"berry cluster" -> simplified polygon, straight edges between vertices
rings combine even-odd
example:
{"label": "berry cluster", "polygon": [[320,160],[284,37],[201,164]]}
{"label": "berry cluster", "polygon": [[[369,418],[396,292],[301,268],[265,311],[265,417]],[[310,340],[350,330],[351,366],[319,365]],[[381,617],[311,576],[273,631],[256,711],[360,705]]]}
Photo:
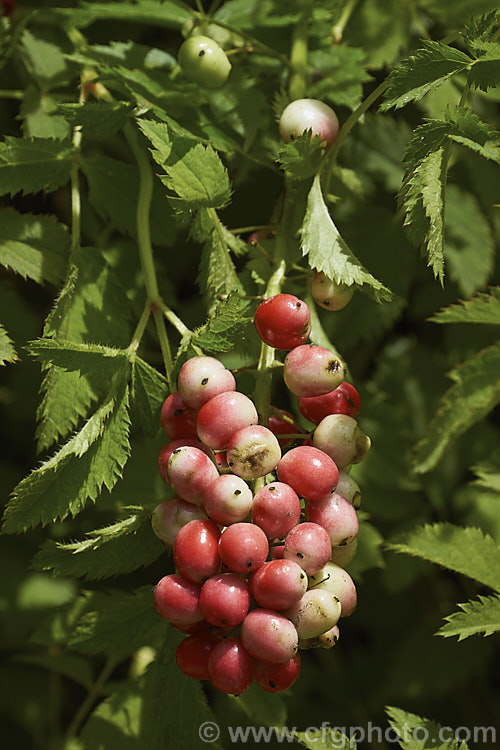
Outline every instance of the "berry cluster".
{"label": "berry cluster", "polygon": [[356,588],[344,567],[355,555],[360,491],[347,469],[365,456],[371,442],[355,422],[361,404],[357,389],[343,381],[344,369],[336,354],[308,342],[311,315],[306,304],[291,294],[279,294],[259,304],[254,323],[263,342],[278,349],[288,350],[283,367],[285,384],[297,398],[299,412],[316,426],[312,436],[301,429],[290,413],[277,409],[267,427],[258,424],[259,415],[251,399],[237,390],[234,375],[217,359],[206,356],[193,357],[180,368],[177,391],[164,400],[160,423],[170,440],[159,452],[158,466],[161,475],[178,496],[156,506],[151,520],[156,535],[172,548],[177,572],[161,578],[154,590],[154,604],[159,614],[187,636],[177,648],[177,664],[188,676],[209,680],[214,687],[226,693],[241,694],[255,680],[265,691],[277,692],[292,686],[300,672],[299,648],[332,647],[339,638],[338,619],[350,615],[356,604]]}

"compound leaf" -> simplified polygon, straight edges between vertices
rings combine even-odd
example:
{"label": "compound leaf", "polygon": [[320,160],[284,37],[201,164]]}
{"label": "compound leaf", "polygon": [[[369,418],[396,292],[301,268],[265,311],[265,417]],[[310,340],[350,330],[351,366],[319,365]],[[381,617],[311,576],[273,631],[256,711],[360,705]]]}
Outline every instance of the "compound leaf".
{"label": "compound leaf", "polygon": [[245,329],[252,318],[246,315],[250,303],[243,299],[235,292],[231,292],[228,296],[220,302],[214,310],[213,314],[206,323],[195,331],[190,342],[209,352],[219,352],[230,351],[241,337]]}
{"label": "compound leaf", "polygon": [[490,288],[489,293],[480,293],[468,300],[461,300],[456,304],[451,305],[433,315],[429,320],[438,323],[467,323],[500,324],[500,286]]}
{"label": "compound leaf", "polygon": [[4,327],[0,323],[0,366],[7,363],[11,363],[18,359],[13,343]]}
{"label": "compound leaf", "polygon": [[389,723],[397,736],[397,741],[402,750],[427,750],[431,748],[438,750],[468,750],[466,743],[456,741],[453,737],[453,730],[448,727],[444,727],[433,721],[405,711],[395,707],[387,706],[386,711],[389,717]]}
{"label": "compound leaf", "polygon": [[68,143],[42,138],[24,139],[7,136],[0,145],[0,195],[9,194],[13,195],[20,192],[24,195],[35,193],[42,190],[53,191],[65,184],[69,179],[76,152]]}

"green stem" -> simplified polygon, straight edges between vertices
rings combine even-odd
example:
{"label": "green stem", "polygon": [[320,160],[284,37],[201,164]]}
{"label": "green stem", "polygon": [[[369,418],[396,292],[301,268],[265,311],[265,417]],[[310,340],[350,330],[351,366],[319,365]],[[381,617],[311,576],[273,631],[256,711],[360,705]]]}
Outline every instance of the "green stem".
{"label": "green stem", "polygon": [[128,348],[128,351],[135,354],[138,349],[151,314],[151,305],[146,304],[143,310],[140,318],[135,330]]}
{"label": "green stem", "polygon": [[188,335],[191,333],[190,329],[186,326],[180,318],[160,299],[158,302],[158,307],[162,312],[165,317],[174,328],[178,331],[181,336]]}
{"label": "green stem", "polygon": [[338,21],[332,28],[333,43],[338,44],[341,42],[345,28],[351,17],[359,0],[347,0]]}
{"label": "green stem", "polygon": [[0,89],[0,98],[4,98],[23,99],[24,97],[24,92],[22,91],[16,90]]}
{"label": "green stem", "polygon": [[147,304],[151,308],[156,327],[162,353],[166,376],[170,388],[172,388],[172,357],[163,314],[159,307],[160,297],[154,263],[150,232],[150,210],[153,191],[153,175],[149,159],[139,143],[137,133],[130,121],[126,123],[124,130],[126,139],[136,159],[139,171],[139,189],[136,218],[137,226],[137,238],[147,297]]}
{"label": "green stem", "polygon": [[[74,148],[78,153],[73,158],[70,181],[71,187],[71,211],[72,215],[71,230],[71,253],[73,253],[80,247],[81,237],[81,202],[79,172],[79,153],[81,149],[82,137],[82,127],[78,125],[73,130],[72,144]],[[80,79],[80,84],[79,105],[85,104],[85,89],[83,85],[83,74]]]}
{"label": "green stem", "polygon": [[87,695],[76,712],[65,735],[64,748],[69,742],[78,732],[94,703],[100,695],[105,684],[115,667],[115,660],[108,659],[97,679],[90,689]]}
{"label": "green stem", "polygon": [[308,84],[308,77],[307,73],[308,63],[308,36],[309,20],[312,6],[309,0],[306,0],[303,11],[298,21],[294,27],[292,37],[292,45],[290,59],[291,74],[289,84],[289,95],[292,100],[303,98],[307,92]]}

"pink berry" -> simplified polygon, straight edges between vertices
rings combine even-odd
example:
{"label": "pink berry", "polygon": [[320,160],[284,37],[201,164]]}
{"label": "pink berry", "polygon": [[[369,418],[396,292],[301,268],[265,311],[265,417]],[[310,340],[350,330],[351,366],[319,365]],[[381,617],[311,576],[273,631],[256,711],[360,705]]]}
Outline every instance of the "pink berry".
{"label": "pink berry", "polygon": [[310,501],[306,502],[305,515],[307,520],[320,525],[327,531],[332,547],[343,546],[349,542],[357,535],[359,527],[359,523],[356,511],[350,503],[338,494],[335,493],[320,500]]}
{"label": "pink berry", "polygon": [[281,138],[286,142],[292,141],[310,129],[312,137],[319,135],[328,147],[336,140],[339,128],[339,122],[336,114],[330,106],[318,99],[301,98],[293,101],[285,107],[281,115],[279,123],[279,130]]}
{"label": "pink berry", "polygon": [[307,304],[292,294],[278,294],[261,302],[257,308],[254,321],[257,332],[262,340],[268,345],[278,349],[288,350],[306,342],[309,336],[311,327],[310,312]]}
{"label": "pink berry", "polygon": [[179,574],[171,574],[161,578],[154,590],[154,605],[158,613],[172,624],[182,627],[193,625],[204,619],[199,606],[201,587],[197,584],[189,581]]}
{"label": "pink berry", "polygon": [[190,635],[179,643],[176,652],[176,660],[179,667],[185,674],[196,679],[203,679],[207,680],[209,678],[208,667],[208,662],[210,653],[214,646],[219,643],[219,639],[211,633],[205,632],[202,633]]}
{"label": "pink berry", "polygon": [[293,607],[286,611],[286,615],[294,624],[300,639],[314,638],[324,633],[334,626],[338,621],[341,611],[341,606],[339,601],[334,595],[327,591],[316,589],[309,589],[303,596]]}
{"label": "pink berry", "polygon": [[262,529],[251,523],[235,523],[223,530],[219,542],[219,555],[227,567],[235,573],[249,573],[263,565],[269,553],[269,546],[267,538]]}
{"label": "pink berry", "polygon": [[180,393],[176,392],[169,395],[162,405],[160,419],[162,428],[170,439],[189,438],[195,440],[197,439],[196,426],[196,420],[197,412],[185,402]]}
{"label": "pink berry", "polygon": [[341,606],[341,612],[340,617],[346,617],[352,614],[357,604],[357,594],[355,585],[350,575],[341,567],[335,563],[329,562],[319,571],[314,575],[309,577],[309,588],[324,590],[329,592],[339,599]]}
{"label": "pink berry", "polygon": [[151,520],[153,531],[157,537],[167,545],[173,547],[177,534],[181,528],[193,520],[206,518],[206,514],[202,508],[187,502],[180,498],[175,498],[165,501],[156,506],[152,514]]}
{"label": "pink berry", "polygon": [[338,468],[332,459],[322,451],[312,446],[299,446],[288,451],[280,460],[277,467],[277,472],[279,480],[291,486],[299,496],[309,499],[320,499],[334,491],[338,480]]}
{"label": "pink berry", "polygon": [[246,691],[250,686],[253,680],[254,668],[254,660],[244,646],[239,638],[230,637],[215,644],[210,653],[208,663],[209,678],[212,685],[220,691],[229,694],[238,695]]}
{"label": "pink berry", "polygon": [[231,391],[218,394],[204,404],[199,410],[196,422],[196,428],[199,439],[213,449],[225,449],[231,436],[241,428],[257,424],[258,416],[256,409],[250,398],[237,391]]}
{"label": "pink berry", "polygon": [[307,589],[308,580],[304,570],[296,563],[290,560],[282,559],[267,562],[251,575],[249,581],[250,589],[256,601],[261,607],[278,611],[289,608],[298,601]]}
{"label": "pink berry", "polygon": [[315,424],[319,424],[322,419],[328,415],[337,413],[346,414],[352,417],[356,417],[360,410],[361,400],[358,391],[349,383],[343,381],[336,389],[322,396],[311,397],[307,398],[302,397],[298,399],[298,408],[301,414],[307,419]]}
{"label": "pink berry", "polygon": [[218,544],[220,533],[218,526],[214,521],[208,519],[192,520],[179,531],[175,540],[173,554],[174,562],[180,574],[186,578],[196,583],[201,583],[219,571],[221,562],[218,552]]}
{"label": "pink berry", "polygon": [[322,272],[314,271],[313,273],[311,290],[313,298],[318,305],[325,309],[332,311],[337,311],[343,309],[350,301],[356,288],[354,284],[348,285],[342,283],[338,283],[328,277]]}
{"label": "pink berry", "polygon": [[253,609],[246,617],[241,626],[241,639],[245,647],[255,658],[267,663],[283,663],[294,657],[298,647],[298,634],[290,619],[275,611],[268,609]]}
{"label": "pink berry", "polygon": [[343,414],[334,414],[325,417],[316,428],[313,437],[313,442],[315,446],[329,455],[335,462],[339,469],[360,462],[367,454],[371,444],[370,438],[362,432],[354,418]]}
{"label": "pink berry", "polygon": [[189,502],[201,505],[204,500],[204,492],[211,482],[219,476],[218,471],[215,465],[205,452],[195,447],[188,447],[184,446],[176,449],[172,454],[168,462],[167,471],[169,480],[176,493]]}
{"label": "pink berry", "polygon": [[236,390],[236,384],[233,374],[216,358],[205,356],[200,356],[189,359],[181,368],[178,378],[178,389],[185,402],[194,409],[198,409],[205,403],[216,395],[223,392]]}
{"label": "pink berry", "polygon": [[290,485],[280,482],[272,482],[258,491],[254,497],[252,507],[252,519],[265,533],[269,539],[274,539],[285,535],[299,522],[301,510],[300,500],[297,494]]}
{"label": "pink berry", "polygon": [[280,692],[289,688],[294,684],[300,674],[301,666],[301,658],[299,653],[296,653],[294,657],[285,662],[274,664],[267,663],[255,660],[255,677],[256,681],[263,690],[267,692],[274,693]]}
{"label": "pink berry", "polygon": [[200,609],[206,620],[217,627],[233,627],[239,625],[244,619],[249,609],[251,598],[248,584],[242,577],[234,573],[221,573],[210,578],[203,584],[200,596]]}
{"label": "pink berry", "polygon": [[320,570],[331,558],[331,545],[329,536],[325,529],[316,523],[304,522],[294,527],[287,535],[285,541],[284,559],[292,560],[302,567],[308,575],[312,575]]}
{"label": "pink berry", "polygon": [[204,497],[204,504],[207,514],[217,523],[226,526],[244,520],[252,507],[253,497],[252,492],[244,480],[233,474],[225,474],[216,478],[206,489]]}
{"label": "pink berry", "polygon": [[168,462],[172,454],[177,448],[185,446],[196,447],[202,450],[207,450],[200,441],[187,438],[179,438],[171,441],[167,443],[160,449],[158,457],[158,468],[160,475],[165,482],[169,485],[168,470]]}
{"label": "pink berry", "polygon": [[322,347],[312,344],[294,347],[285,357],[283,375],[286,385],[291,392],[300,397],[311,397],[325,395],[340,385],[344,377],[344,368],[338,357],[332,352]]}
{"label": "pink berry", "polygon": [[283,544],[279,544],[281,545],[276,545],[271,547],[270,552],[270,556],[271,560],[278,560],[283,559],[284,551],[285,548]]}
{"label": "pink berry", "polygon": [[230,439],[227,448],[227,460],[231,471],[244,479],[251,479],[264,476],[275,469],[281,456],[281,451],[278,441],[273,433],[268,429],[260,425],[255,425],[239,429]]}

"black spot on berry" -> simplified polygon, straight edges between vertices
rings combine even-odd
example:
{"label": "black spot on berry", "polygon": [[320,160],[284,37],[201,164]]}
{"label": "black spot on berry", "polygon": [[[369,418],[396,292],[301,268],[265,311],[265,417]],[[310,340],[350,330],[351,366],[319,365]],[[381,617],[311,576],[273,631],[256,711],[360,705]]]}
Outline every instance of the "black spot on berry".
{"label": "black spot on berry", "polygon": [[173,416],[175,416],[177,417],[182,415],[183,414],[183,410],[184,409],[180,408],[176,410],[175,410],[173,414]]}
{"label": "black spot on berry", "polygon": [[290,137],[289,135],[291,141],[295,140],[296,136],[294,132],[290,133]]}
{"label": "black spot on berry", "polygon": [[199,51],[198,55],[199,57],[203,57],[205,54],[205,49],[204,51],[203,49]]}
{"label": "black spot on berry", "polygon": [[355,406],[354,402],[349,398],[348,397],[347,401],[350,408],[354,408]]}
{"label": "black spot on berry", "polygon": [[229,467],[232,467],[234,464],[234,462],[230,461],[228,464]]}
{"label": "black spot on berry", "polygon": [[328,299],[324,299],[323,302],[324,305],[329,306],[330,304],[330,300]]}
{"label": "black spot on berry", "polygon": [[327,371],[331,373],[335,373],[339,371],[340,367],[340,363],[338,359],[333,359],[328,362],[327,369]]}
{"label": "black spot on berry", "polygon": [[303,553],[297,552],[296,555],[299,559],[303,559],[304,555]]}
{"label": "black spot on berry", "polygon": [[301,302],[297,302],[296,304],[296,308],[300,308],[302,306]]}
{"label": "black spot on berry", "polygon": [[269,486],[268,489],[271,493],[272,492],[276,491],[276,490],[275,486]]}
{"label": "black spot on berry", "polygon": [[206,377],[202,379],[201,384],[202,385],[204,386],[205,385],[208,383],[209,379],[210,378]]}
{"label": "black spot on berry", "polygon": [[241,494],[241,490],[237,489],[236,489],[233,494],[236,496],[240,494]]}
{"label": "black spot on berry", "polygon": [[181,450],[180,446],[179,448],[175,449],[173,452],[173,454],[178,454]]}
{"label": "black spot on berry", "polygon": [[251,568],[253,564],[252,561],[248,561],[247,563],[247,567],[250,568]]}
{"label": "black spot on berry", "polygon": [[276,688],[276,684],[272,681],[270,680],[268,683],[271,688],[274,689]]}

